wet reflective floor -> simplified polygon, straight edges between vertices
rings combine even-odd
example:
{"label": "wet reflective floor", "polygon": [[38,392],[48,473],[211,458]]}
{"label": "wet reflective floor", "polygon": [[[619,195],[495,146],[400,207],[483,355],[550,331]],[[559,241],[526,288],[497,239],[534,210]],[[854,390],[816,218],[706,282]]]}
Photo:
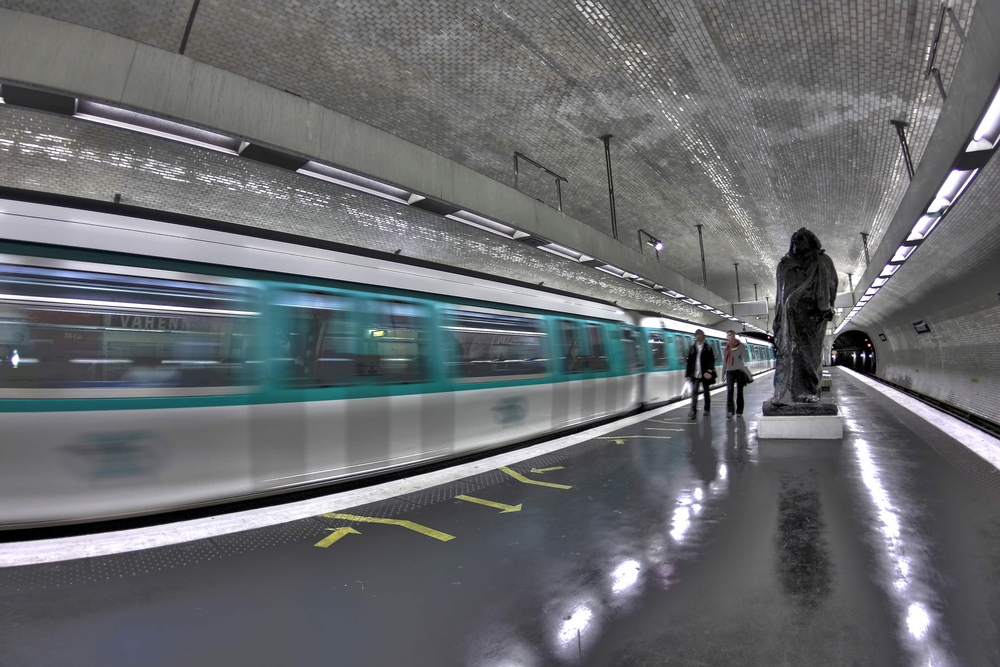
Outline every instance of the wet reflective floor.
{"label": "wet reflective floor", "polygon": [[1000,485],[994,469],[860,380],[835,368],[833,392],[847,420],[844,441],[758,441],[754,432],[770,378],[747,386],[747,420],[725,420],[723,395],[713,397],[717,413],[688,423],[685,405],[580,445],[428,490],[287,524],[147,551],[0,570],[0,665],[524,665],[1000,665]]}

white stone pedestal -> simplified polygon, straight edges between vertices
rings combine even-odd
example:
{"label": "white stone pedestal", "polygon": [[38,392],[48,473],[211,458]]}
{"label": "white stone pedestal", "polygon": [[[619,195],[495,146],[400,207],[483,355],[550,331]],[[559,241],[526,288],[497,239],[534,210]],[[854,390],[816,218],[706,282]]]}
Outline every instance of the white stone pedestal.
{"label": "white stone pedestal", "polygon": [[758,423],[757,435],[758,439],[842,439],[844,432],[843,419],[838,410],[838,415],[826,416],[762,416]]}

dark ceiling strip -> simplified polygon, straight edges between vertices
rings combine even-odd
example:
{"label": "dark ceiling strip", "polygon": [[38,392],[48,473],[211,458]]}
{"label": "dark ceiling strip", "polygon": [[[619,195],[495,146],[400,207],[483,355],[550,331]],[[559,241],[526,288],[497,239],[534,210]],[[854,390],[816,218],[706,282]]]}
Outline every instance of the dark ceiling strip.
{"label": "dark ceiling strip", "polygon": [[461,210],[460,208],[451,204],[437,200],[428,197],[411,203],[412,207],[421,209],[441,215],[451,215]]}
{"label": "dark ceiling strip", "polygon": [[239,154],[242,157],[273,166],[294,171],[304,166],[308,160],[275,150],[250,143],[245,145]]}
{"label": "dark ceiling strip", "polygon": [[4,83],[2,87],[4,102],[10,105],[23,107],[56,114],[72,116],[76,110],[76,99],[72,97],[15,86]]}

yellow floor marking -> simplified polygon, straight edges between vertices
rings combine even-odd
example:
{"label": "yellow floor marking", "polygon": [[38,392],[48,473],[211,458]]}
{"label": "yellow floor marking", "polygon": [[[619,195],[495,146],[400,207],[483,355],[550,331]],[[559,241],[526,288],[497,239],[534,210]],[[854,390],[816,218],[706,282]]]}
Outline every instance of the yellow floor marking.
{"label": "yellow floor marking", "polygon": [[604,440],[616,440],[616,441],[624,439],[640,438],[651,439],[671,439],[673,436],[644,435],[623,435],[619,436],[601,436],[595,439]]}
{"label": "yellow floor marking", "polygon": [[555,466],[557,467],[539,468],[534,468],[530,469],[530,472],[533,473],[541,474],[546,472],[564,469],[564,466]]}
{"label": "yellow floor marking", "polygon": [[650,427],[646,427],[645,430],[668,431],[682,432],[685,430],[683,429],[675,429],[671,428],[671,429],[664,428]]}
{"label": "yellow floor marking", "polygon": [[507,467],[501,467],[500,470],[517,480],[524,483],[561,489],[569,489],[573,488],[572,486],[532,480]]}
{"label": "yellow floor marking", "polygon": [[348,534],[361,534],[360,531],[350,527],[343,527],[335,529],[327,529],[334,531],[329,535],[313,546],[327,548]]}
{"label": "yellow floor marking", "polygon": [[406,520],[388,519],[362,516],[339,513],[327,513],[320,516],[330,518],[350,521],[398,525],[414,531],[442,541],[449,541],[456,537]]}
{"label": "yellow floor marking", "polygon": [[674,421],[681,418],[670,418],[666,420],[662,420],[652,419],[646,421],[673,425],[690,424],[697,424],[697,422],[686,421],[682,422]]}
{"label": "yellow floor marking", "polygon": [[465,495],[458,495],[454,498],[503,510],[500,513],[507,513],[520,511],[522,508],[522,503],[514,506],[504,504],[492,501],[477,498]]}

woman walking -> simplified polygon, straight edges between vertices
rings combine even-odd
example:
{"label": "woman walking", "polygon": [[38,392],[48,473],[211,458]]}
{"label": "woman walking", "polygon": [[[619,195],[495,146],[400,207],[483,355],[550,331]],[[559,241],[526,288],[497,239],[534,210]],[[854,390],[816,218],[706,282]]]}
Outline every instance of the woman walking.
{"label": "woman walking", "polygon": [[[747,382],[746,355],[746,348],[740,340],[736,338],[735,330],[728,330],[727,335],[728,340],[724,350],[723,374],[726,379],[727,387],[727,419],[731,419],[734,414],[742,419],[744,408],[743,388]],[[734,409],[734,384],[736,389],[735,410]]]}

